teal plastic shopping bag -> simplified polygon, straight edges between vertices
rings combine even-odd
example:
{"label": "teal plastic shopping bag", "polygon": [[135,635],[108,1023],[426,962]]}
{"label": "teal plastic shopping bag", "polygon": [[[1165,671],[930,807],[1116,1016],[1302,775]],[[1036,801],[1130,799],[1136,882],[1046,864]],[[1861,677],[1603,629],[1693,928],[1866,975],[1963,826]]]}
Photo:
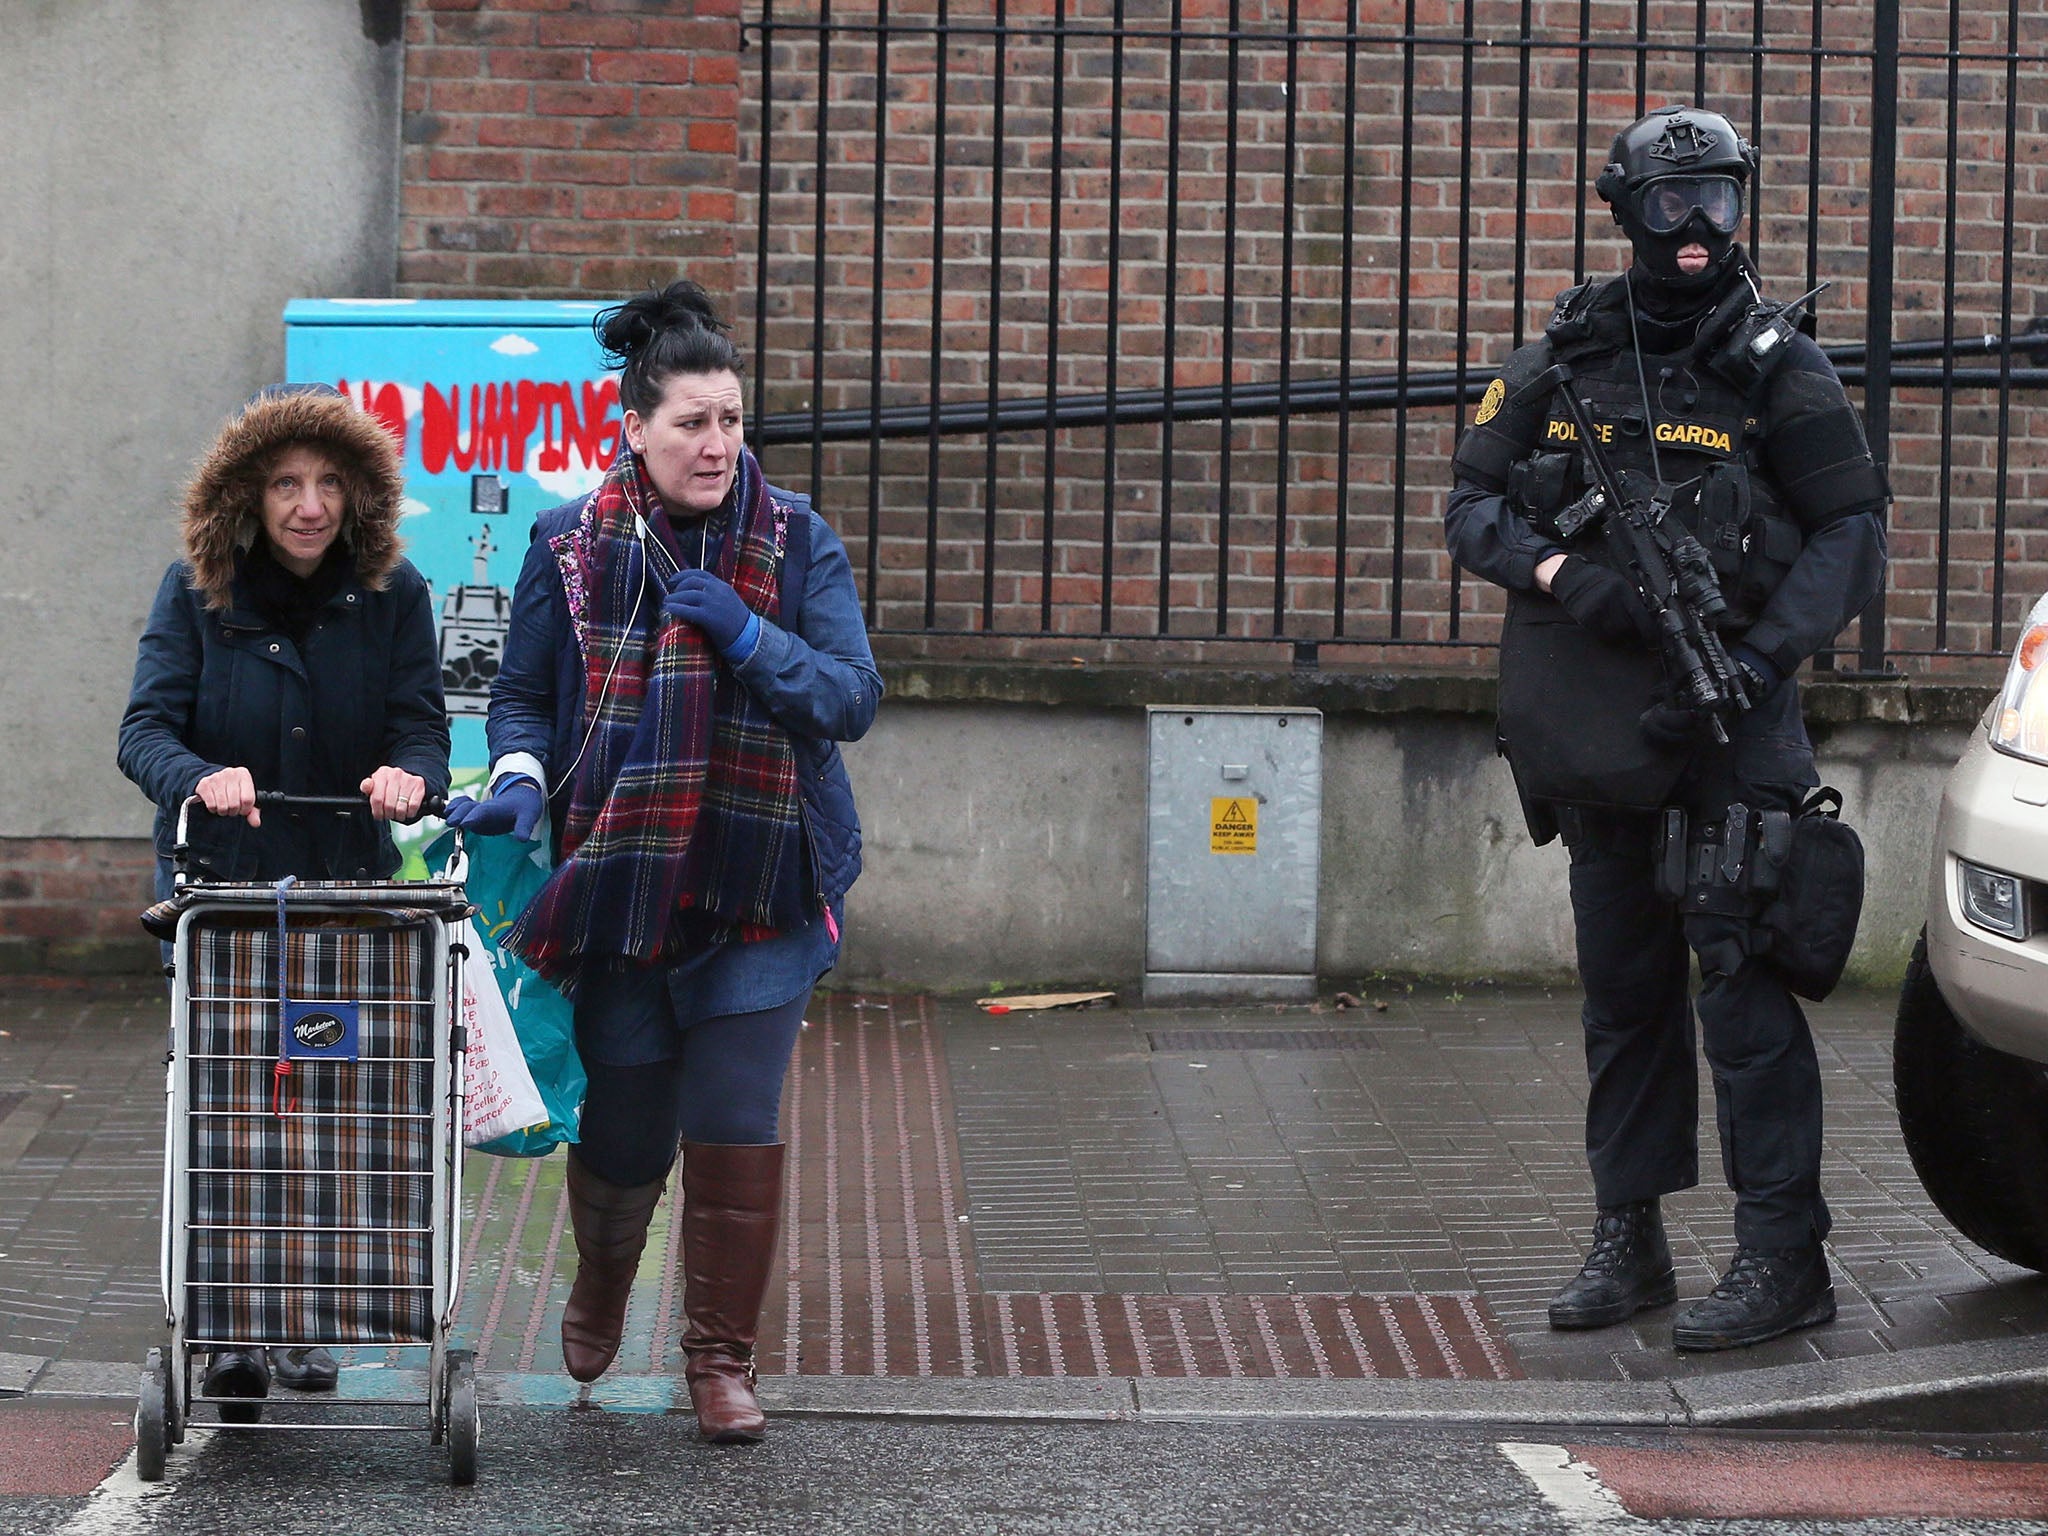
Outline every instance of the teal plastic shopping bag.
{"label": "teal plastic shopping bag", "polygon": [[[508,932],[551,873],[546,841],[524,842],[506,835],[467,838],[465,889],[478,910],[474,922],[546,1115],[543,1120],[478,1145],[475,1149],[493,1155],[520,1157],[544,1155],[559,1145],[575,1142],[587,1079],[574,1043],[572,1004],[503,944]],[[444,867],[455,849],[452,831],[437,839],[424,853],[429,867]]]}

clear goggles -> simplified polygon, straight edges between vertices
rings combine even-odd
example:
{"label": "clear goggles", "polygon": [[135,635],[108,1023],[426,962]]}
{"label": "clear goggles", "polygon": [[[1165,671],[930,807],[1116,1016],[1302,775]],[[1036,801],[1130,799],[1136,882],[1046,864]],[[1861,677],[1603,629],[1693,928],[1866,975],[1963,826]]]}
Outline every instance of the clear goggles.
{"label": "clear goggles", "polygon": [[1645,184],[1636,194],[1641,222],[1651,234],[1668,235],[1682,228],[1696,211],[1720,234],[1732,234],[1741,220],[1743,209],[1742,184],[1733,177],[1721,175],[1690,176],[1682,175],[1657,178]]}

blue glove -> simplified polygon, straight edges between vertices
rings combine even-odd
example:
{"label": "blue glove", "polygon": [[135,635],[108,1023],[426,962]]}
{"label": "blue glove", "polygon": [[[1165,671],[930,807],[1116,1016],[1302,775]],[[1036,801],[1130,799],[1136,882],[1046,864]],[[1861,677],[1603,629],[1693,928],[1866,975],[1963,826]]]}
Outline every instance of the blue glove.
{"label": "blue glove", "polygon": [[679,571],[669,583],[662,607],[665,614],[697,625],[720,653],[730,655],[758,621],[732,586],[716,575],[693,568]]}
{"label": "blue glove", "polygon": [[520,841],[532,841],[545,808],[540,786],[532,778],[515,774],[501,781],[487,800],[478,801],[468,796],[459,797],[449,803],[444,818],[447,824],[473,835],[492,836],[510,833]]}

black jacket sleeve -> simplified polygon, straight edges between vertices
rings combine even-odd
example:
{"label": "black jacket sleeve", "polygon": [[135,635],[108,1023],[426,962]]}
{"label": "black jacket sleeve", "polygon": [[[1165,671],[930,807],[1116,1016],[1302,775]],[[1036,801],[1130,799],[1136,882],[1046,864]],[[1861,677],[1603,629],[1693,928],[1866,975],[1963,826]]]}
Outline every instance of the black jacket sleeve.
{"label": "black jacket sleeve", "polygon": [[139,644],[130,697],[118,732],[118,765],[156,806],[173,809],[192,793],[197,781],[222,765],[209,763],[185,745],[204,661],[203,613],[188,586],[188,569],[182,561],[171,564],[161,582]]}
{"label": "black jacket sleeve", "polygon": [[1887,556],[1883,516],[1888,497],[1884,480],[1871,455],[1860,420],[1829,360],[1809,338],[1798,336],[1791,355],[1772,378],[1767,404],[1766,467],[1803,535],[1802,551],[1743,639],[1788,674],[1838,635],[1869,602],[1882,585]]}
{"label": "black jacket sleeve", "polygon": [[1455,484],[1445,510],[1446,542],[1457,564],[1492,583],[1514,590],[1533,590],[1535,567],[1550,555],[1566,552],[1557,540],[1540,532],[1511,505],[1506,494],[1512,467],[1533,451],[1547,415],[1548,395],[1517,404],[1517,393],[1552,364],[1550,343],[1541,339],[1514,352],[1484,395],[1467,430],[1462,434],[1453,462]]}

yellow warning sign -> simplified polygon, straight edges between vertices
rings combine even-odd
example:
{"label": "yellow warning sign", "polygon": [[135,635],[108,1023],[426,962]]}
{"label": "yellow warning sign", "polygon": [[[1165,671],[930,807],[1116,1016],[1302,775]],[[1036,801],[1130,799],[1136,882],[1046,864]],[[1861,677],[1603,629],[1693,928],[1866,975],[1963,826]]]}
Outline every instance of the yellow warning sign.
{"label": "yellow warning sign", "polygon": [[1253,798],[1232,798],[1218,797],[1211,800],[1210,851],[1215,854],[1255,854],[1257,846],[1257,821],[1258,801]]}

